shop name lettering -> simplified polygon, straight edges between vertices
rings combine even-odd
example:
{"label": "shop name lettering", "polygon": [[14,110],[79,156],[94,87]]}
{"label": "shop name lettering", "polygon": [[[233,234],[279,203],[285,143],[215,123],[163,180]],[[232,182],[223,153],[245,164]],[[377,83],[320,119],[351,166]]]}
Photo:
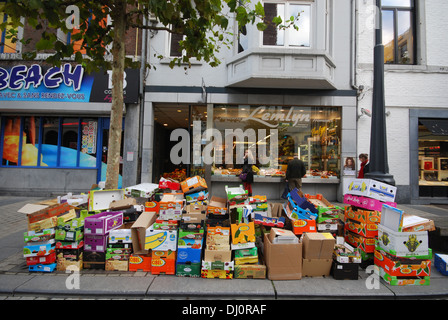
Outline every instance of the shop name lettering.
{"label": "shop name lettering", "polygon": [[[300,112],[295,112],[294,107],[291,107],[286,115],[282,112],[266,112],[266,107],[260,106],[253,111],[248,117],[242,119],[242,121],[254,120],[274,129],[279,126],[279,122],[292,122],[294,127],[300,122],[310,123],[310,114]],[[267,121],[276,121],[276,124],[272,124]]]}
{"label": "shop name lettering", "polygon": [[9,71],[1,67],[0,68],[0,90],[9,89],[14,90],[29,89],[32,84],[34,88],[39,87],[43,81],[44,87],[51,89],[58,88],[62,83],[68,87],[73,87],[74,92],[80,90],[82,81],[83,79],[84,71],[83,66],[79,65],[72,67],[69,63],[61,67],[55,67],[49,68],[44,74],[41,67],[41,66],[35,64],[29,67],[24,65],[19,65],[12,67]]}

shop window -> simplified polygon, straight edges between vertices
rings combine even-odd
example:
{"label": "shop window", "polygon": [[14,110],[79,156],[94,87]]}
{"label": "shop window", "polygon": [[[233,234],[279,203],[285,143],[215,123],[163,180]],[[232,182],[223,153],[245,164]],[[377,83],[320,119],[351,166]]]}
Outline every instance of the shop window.
{"label": "shop window", "polygon": [[[288,162],[296,155],[306,164],[308,178],[338,178],[340,173],[341,109],[336,107],[268,106],[233,106],[223,105],[215,106],[213,119],[214,127],[220,134],[214,137],[214,144],[212,173],[216,175],[237,175],[242,167],[242,158],[246,150],[250,148],[250,152],[254,157],[254,163],[257,175],[266,176],[284,176]],[[235,135],[228,140],[229,135]]]}
{"label": "shop window", "polygon": [[[12,42],[12,39],[8,36],[8,32],[11,27],[7,27],[8,30],[1,30],[0,28],[0,53],[15,53],[16,51],[16,43]],[[4,4],[5,3],[0,3],[0,23],[7,22],[9,18],[7,16],[4,12],[1,12],[3,8]]]}
{"label": "shop window", "polygon": [[415,64],[415,11],[414,0],[382,0],[382,33],[384,49],[384,62],[388,64]]}
{"label": "shop window", "polygon": [[418,129],[419,137],[419,178],[420,196],[431,197],[448,197],[448,120],[444,119],[419,119],[419,125]]}
{"label": "shop window", "polygon": [[4,118],[2,125],[2,137],[0,145],[2,152],[2,166],[23,166],[46,167],[91,168],[96,166],[98,123],[98,119],[91,119],[64,117],[59,117],[9,116]]}
{"label": "shop window", "polygon": [[[310,47],[311,20],[311,4],[304,4],[293,2],[287,2],[283,3],[264,3],[265,15],[265,23],[267,24],[267,28],[263,33],[263,46],[276,46],[299,47]],[[299,16],[299,20],[295,22],[295,27],[292,26],[284,30],[280,28],[276,28],[272,23],[272,20],[276,17],[280,17],[283,22],[293,16]]]}
{"label": "shop window", "polygon": [[183,35],[181,34],[177,34],[171,33],[170,36],[170,49],[169,53],[170,57],[182,57],[182,51],[180,47],[180,41],[184,40],[183,39]]}

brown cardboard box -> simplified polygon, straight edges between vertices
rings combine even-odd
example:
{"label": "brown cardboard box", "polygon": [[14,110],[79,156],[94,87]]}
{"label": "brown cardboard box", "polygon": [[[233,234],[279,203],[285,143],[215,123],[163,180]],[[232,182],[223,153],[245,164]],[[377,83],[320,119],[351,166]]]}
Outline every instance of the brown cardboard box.
{"label": "brown cardboard box", "polygon": [[268,279],[273,280],[300,280],[302,277],[302,243],[290,244],[272,244],[267,233],[264,236],[264,255],[268,272]]}
{"label": "brown cardboard box", "polygon": [[131,228],[131,233],[133,248],[133,252],[136,254],[146,254],[150,251],[145,249],[144,250],[145,244],[146,229],[150,227],[155,221],[157,217],[157,212],[143,212],[139,217],[134,223]]}
{"label": "brown cardboard box", "polygon": [[135,198],[125,198],[127,199],[115,200],[114,200],[110,203],[109,208],[112,211],[120,210],[124,209],[129,208],[137,204],[137,202]]}
{"label": "brown cardboard box", "polygon": [[227,206],[227,199],[218,197],[213,195],[209,202],[207,209],[207,214],[211,214],[224,215],[228,213]]}
{"label": "brown cardboard box", "polygon": [[304,233],[302,237],[303,249],[303,259],[332,259],[334,247],[336,242],[334,237],[329,233]]}
{"label": "brown cardboard box", "polygon": [[333,260],[331,259],[306,259],[304,258],[302,262],[303,262],[303,271],[302,275],[305,276],[312,277],[329,276],[330,274]]}

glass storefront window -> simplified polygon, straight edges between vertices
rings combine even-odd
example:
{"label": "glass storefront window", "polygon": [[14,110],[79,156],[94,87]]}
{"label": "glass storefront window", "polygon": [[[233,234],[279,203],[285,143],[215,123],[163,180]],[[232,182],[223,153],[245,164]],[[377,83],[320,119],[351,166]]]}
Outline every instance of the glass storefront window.
{"label": "glass storefront window", "polygon": [[215,128],[220,132],[222,139],[214,139],[214,162],[212,170],[215,175],[237,174],[242,166],[242,158],[245,150],[250,149],[255,158],[256,174],[264,176],[284,176],[288,162],[296,155],[306,164],[308,178],[338,178],[340,173],[341,108],[335,107],[277,106],[255,106],[243,105],[237,106],[219,105],[214,107],[213,123]]}
{"label": "glass storefront window", "polygon": [[6,116],[2,122],[2,136],[0,142],[0,150],[2,150],[2,166],[22,166],[45,167],[84,168],[95,168],[97,164],[96,156],[97,152],[98,126],[98,119],[91,118],[57,117],[11,116]]}
{"label": "glass storefront window", "polygon": [[419,182],[420,196],[425,197],[448,197],[448,120],[444,119],[419,119],[419,150],[418,154],[419,160]]}

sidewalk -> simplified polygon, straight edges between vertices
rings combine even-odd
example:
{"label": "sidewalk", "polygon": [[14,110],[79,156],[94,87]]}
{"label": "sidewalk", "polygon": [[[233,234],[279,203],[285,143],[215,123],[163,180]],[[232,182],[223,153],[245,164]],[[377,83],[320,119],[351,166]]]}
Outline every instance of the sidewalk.
{"label": "sidewalk", "polygon": [[[300,280],[288,281],[273,281],[266,279],[234,279],[228,280],[179,277],[172,275],[153,275],[143,272],[108,272],[101,270],[83,270],[78,274],[56,271],[52,273],[29,273],[22,255],[23,243],[23,233],[26,229],[26,218],[16,211],[25,204],[37,201],[40,198],[8,197],[0,196],[0,242],[0,299],[7,297],[39,297],[117,299],[256,299],[267,300],[300,299],[448,299],[448,277],[440,274],[434,266],[431,270],[430,286],[390,286],[374,274],[360,270],[358,280],[336,280],[331,277],[310,278],[305,277]],[[448,210],[432,206],[420,206],[398,205],[405,212],[433,219],[440,232],[436,238],[448,235]]]}

